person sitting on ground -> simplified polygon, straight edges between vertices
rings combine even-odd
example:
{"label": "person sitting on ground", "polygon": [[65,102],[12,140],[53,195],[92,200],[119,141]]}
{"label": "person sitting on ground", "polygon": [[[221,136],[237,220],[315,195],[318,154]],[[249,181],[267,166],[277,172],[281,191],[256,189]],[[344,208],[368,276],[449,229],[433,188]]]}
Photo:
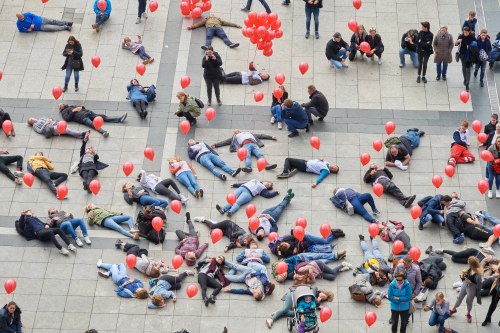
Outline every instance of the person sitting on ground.
{"label": "person sitting on ground", "polygon": [[347,68],[348,66],[345,60],[349,57],[350,53],[348,49],[348,45],[342,38],[341,34],[339,32],[335,32],[331,40],[329,40],[326,46],[325,54],[330,64],[330,67],[334,67],[338,69]]}
{"label": "person sitting on ground", "polygon": [[287,194],[281,202],[277,205],[273,207],[266,209],[260,214],[256,217],[259,219],[259,226],[253,232],[251,229],[251,233],[255,235],[259,241],[261,241],[272,232],[278,232],[278,222],[285,209],[290,203],[295,194],[292,191],[289,196],[287,192]]}
{"label": "person sitting on ground", "polygon": [[[1,107],[0,109],[0,128],[3,128],[3,123],[6,121],[11,121],[12,124],[12,121],[9,113],[5,112]],[[4,132],[7,137],[11,136],[14,137],[15,137],[16,133],[15,134],[14,126],[12,126],[12,130],[8,133]]]}
{"label": "person sitting on ground", "polygon": [[387,298],[387,292],[375,289],[374,289],[370,281],[370,276],[369,272],[364,274],[356,274],[355,283],[348,288],[352,298],[356,301],[361,301],[366,302],[373,305],[378,308],[382,305],[383,298]]}
{"label": "person sitting on ground", "polygon": [[313,123],[312,115],[318,117],[318,121],[323,121],[327,115],[329,110],[329,105],[328,101],[322,92],[318,91],[314,85],[308,85],[308,92],[310,100],[308,103],[302,103],[301,106],[304,107],[306,113],[308,117],[308,122],[311,126]]}
{"label": "person sitting on ground", "polygon": [[155,278],[149,281],[150,289],[149,295],[150,299],[148,302],[148,308],[153,309],[165,307],[167,299],[171,298],[175,303],[177,299],[175,293],[171,291],[181,290],[182,286],[182,281],[188,276],[193,276],[194,272],[189,271],[185,271],[177,276],[167,275],[163,275],[158,278]]}
{"label": "person sitting on ground", "polygon": [[[127,99],[129,99],[132,104],[138,113],[141,119],[145,119],[148,114],[147,107],[149,103],[154,100],[155,92],[155,88],[152,84],[146,91],[146,88],[139,84],[138,79],[132,79],[127,87],[128,94]],[[152,87],[153,89],[151,93]]]}
{"label": "person sitting on ground", "polygon": [[[20,185],[22,184],[22,177],[24,174],[22,171],[23,161],[23,157],[19,155],[12,155],[10,156],[0,156],[0,171],[4,174],[11,180],[15,182],[15,184]],[[13,174],[7,166],[12,163],[16,163],[16,169]],[[10,153],[5,150],[0,150],[0,155],[6,155]]]}
{"label": "person sitting on ground", "polygon": [[15,302],[11,301],[5,305],[0,311],[0,328],[1,332],[10,333],[22,333],[22,329],[23,325],[21,321],[21,315],[22,311]]}
{"label": "person sitting on ground", "polygon": [[[25,239],[28,241],[35,239],[42,241],[51,241],[61,254],[65,255],[69,255],[69,250],[76,251],[76,247],[72,244],[70,242],[65,233],[61,231],[61,229],[54,227],[50,227],[50,225],[42,221],[38,218],[34,216],[31,210],[22,211],[19,221],[19,228],[23,230]],[[67,246],[67,248],[62,247],[59,242],[55,237],[55,235],[59,235],[60,237]]]}
{"label": "person sitting on ground", "polygon": [[448,195],[436,195],[430,199],[422,205],[422,214],[420,215],[419,230],[423,230],[424,225],[429,222],[439,223],[442,226],[446,226],[444,218],[444,212],[451,202],[452,198]]}
{"label": "person sitting on ground", "polygon": [[[350,188],[346,188],[334,187],[333,191],[333,195],[330,200],[337,208],[341,209],[350,215],[357,214],[363,217],[367,221],[371,223],[376,223],[379,221],[374,217],[364,208],[364,204],[368,203],[372,210],[372,214],[376,216],[380,215],[380,213],[376,207],[373,197],[370,193],[359,193]],[[352,213],[350,210],[348,203],[352,206]],[[337,171],[338,173],[338,166]]]}
{"label": "person sitting on ground", "polygon": [[48,18],[43,17],[29,12],[18,12],[16,14],[17,20],[16,24],[19,32],[26,33],[35,31],[54,32],[68,30],[66,31],[71,31],[73,22],[59,20]]}
{"label": "person sitting on ground", "polygon": [[197,118],[201,115],[201,111],[200,107],[197,103],[195,98],[186,93],[181,91],[176,94],[176,96],[179,100],[179,106],[178,110],[173,114],[179,117],[185,117],[189,122],[191,126],[195,126],[197,122]]}
{"label": "person sitting on ground", "polygon": [[252,235],[247,234],[246,231],[233,221],[229,220],[225,220],[220,222],[216,222],[212,220],[208,219],[204,217],[195,217],[194,220],[195,222],[202,223],[208,226],[211,231],[215,229],[220,229],[223,233],[223,235],[229,238],[230,242],[224,249],[224,253],[232,249],[246,247],[253,238]]}
{"label": "person sitting on ground", "polygon": [[88,235],[87,228],[83,219],[81,218],[75,218],[73,214],[58,210],[54,208],[50,208],[48,211],[49,222],[48,223],[50,227],[56,227],[60,229],[66,234],[70,234],[75,241],[78,246],[81,247],[84,245],[76,233],[75,229],[79,227],[82,233],[84,241],[87,245],[91,245],[91,241]]}
{"label": "person sitting on ground", "polygon": [[122,263],[116,264],[112,264],[104,263],[100,258],[97,263],[97,269],[103,269],[106,271],[99,270],[98,272],[99,276],[107,278],[112,277],[113,282],[119,287],[115,289],[115,291],[119,297],[128,298],[148,299],[148,293],[143,284],[138,278],[133,279],[128,277],[126,266]]}
{"label": "person sitting on ground", "polygon": [[359,50],[360,54],[360,59],[363,60],[364,58],[364,52],[360,50],[360,44],[365,41],[366,37],[367,37],[367,33],[364,27],[361,23],[358,27],[356,32],[354,32],[351,38],[349,52],[350,50],[349,59],[350,61],[354,61],[356,57],[356,54]]}
{"label": "person sitting on ground", "polygon": [[276,177],[279,179],[288,178],[294,175],[298,172],[303,172],[317,174],[320,176],[312,183],[311,187],[314,188],[322,182],[328,175],[333,174],[337,174],[339,171],[339,166],[326,161],[322,158],[318,159],[308,160],[299,159],[287,157],[284,162],[283,172]]}
{"label": "person sitting on ground", "polygon": [[50,191],[57,197],[57,192],[56,187],[58,186],[67,180],[68,176],[66,173],[60,173],[51,170],[54,170],[54,166],[51,160],[44,156],[43,152],[37,152],[34,156],[30,156],[28,160],[29,171],[33,174],[49,187]]}
{"label": "person sitting on ground", "polygon": [[406,208],[409,208],[415,199],[416,195],[407,196],[403,194],[401,190],[396,186],[392,180],[393,176],[391,172],[386,168],[379,168],[374,162],[370,167],[365,174],[363,179],[365,183],[380,184],[383,186],[384,193],[388,194],[395,197],[399,202],[402,205]]}
{"label": "person sitting on ground", "polygon": [[90,193],[91,191],[89,186],[91,182],[98,174],[98,170],[102,170],[108,167],[108,165],[100,161],[99,160],[99,156],[96,152],[92,147],[87,148],[86,146],[90,137],[90,131],[87,131],[82,141],[82,145],[80,151],[80,157],[78,165],[78,171],[79,175],[83,178],[83,189]]}
{"label": "person sitting on ground", "polygon": [[193,266],[196,264],[196,260],[200,258],[203,253],[208,247],[208,243],[204,243],[204,244],[200,246],[199,238],[198,233],[195,229],[191,220],[189,211],[186,214],[186,223],[188,226],[189,232],[187,233],[182,230],[176,230],[175,233],[179,241],[175,249],[175,253],[182,256],[185,260],[187,266]]}
{"label": "person sitting on ground", "polygon": [[200,187],[196,179],[197,175],[194,169],[190,164],[183,160],[179,157],[174,157],[169,160],[169,169],[172,175],[175,175],[176,179],[187,188],[190,193],[196,198],[203,198],[204,191]]}
{"label": "person sitting on ground", "polygon": [[277,87],[283,91],[283,95],[278,99],[273,93],[272,100],[271,109],[270,109],[272,116],[270,121],[271,125],[277,122],[277,126],[280,131],[282,128],[283,111],[282,106],[284,100],[288,99],[288,93],[283,85],[280,85]]}
{"label": "person sitting on ground", "polygon": [[210,146],[202,141],[198,142],[193,139],[188,140],[188,155],[193,161],[193,159],[197,161],[203,166],[212,172],[215,176],[224,181],[228,178],[218,170],[215,168],[218,167],[233,177],[235,177],[241,172],[241,167],[234,170],[227,166],[225,162],[220,158],[218,153]]}
{"label": "person sitting on ground", "polygon": [[369,280],[372,285],[377,285],[381,287],[385,286],[388,281],[391,269],[387,263],[384,259],[382,254],[380,251],[376,238],[371,237],[372,246],[372,250],[370,250],[365,240],[363,235],[358,235],[360,240],[360,244],[361,248],[364,253],[364,262],[361,266],[357,267],[354,271],[355,275],[360,274],[369,274]]}
{"label": "person sitting on ground", "polygon": [[45,118],[43,117],[38,119],[32,117],[27,120],[27,124],[33,127],[33,129],[36,133],[41,134],[48,138],[54,137],[62,135],[69,136],[76,138],[81,139],[85,136],[86,132],[81,132],[77,131],[67,128],[64,133],[59,134],[57,127],[57,123],[59,122],[50,118]]}
{"label": "person sitting on ground", "polygon": [[[244,172],[252,172],[252,162],[251,158],[253,154],[257,159],[263,158],[265,156],[260,152],[260,148],[265,147],[261,140],[270,140],[277,141],[277,137],[264,134],[254,134],[250,132],[243,132],[237,128],[232,137],[223,141],[216,143],[211,146],[213,148],[217,148],[228,145],[230,146],[229,148],[230,152],[237,152],[239,148],[244,148],[247,152],[245,162],[245,167],[241,169]],[[264,169],[269,170],[276,168],[278,166],[275,164],[268,164]]]}
{"label": "person sitting on ground", "polygon": [[453,133],[453,141],[451,144],[451,154],[447,164],[454,166],[457,164],[466,163],[470,163],[474,162],[475,156],[467,149],[470,146],[469,139],[468,122],[469,121],[465,120],[461,122],[461,127]]}
{"label": "person sitting on ground", "polygon": [[[133,217],[129,216],[126,216],[122,213],[118,213],[107,210],[103,208],[98,207],[93,204],[89,204],[84,208],[84,212],[88,215],[88,221],[89,225],[95,224],[112,230],[120,232],[123,235],[137,240],[140,236],[139,234],[139,230],[134,229]],[[130,230],[128,231],[124,229],[119,225],[125,222],[128,224]]]}
{"label": "person sitting on ground", "polygon": [[208,46],[211,46],[213,37],[216,36],[223,40],[224,43],[231,48],[239,47],[239,43],[232,43],[227,36],[222,27],[225,26],[233,27],[237,28],[241,28],[241,26],[237,24],[222,20],[211,13],[208,17],[202,20],[187,27],[188,30],[192,30],[200,27],[205,26],[206,30],[206,39],[205,44],[200,47],[204,50],[206,50]]}
{"label": "person sitting on ground", "polygon": [[122,191],[124,194],[124,199],[130,206],[134,202],[138,203],[143,206],[150,205],[154,207],[159,207],[164,211],[167,207],[169,203],[165,200],[151,196],[147,190],[139,186],[135,186],[129,183],[125,183],[122,187]]}
{"label": "person sitting on ground", "polygon": [[[209,304],[215,304],[216,300],[216,296],[219,294],[223,287],[226,287],[230,283],[225,277],[223,269],[225,261],[225,257],[220,255],[212,259],[211,257],[204,260],[198,262],[197,266],[198,276],[198,282],[201,288],[202,300],[207,308]],[[207,288],[210,287],[214,289],[210,297],[207,297]]]}
{"label": "person sitting on ground", "polygon": [[120,117],[109,117],[104,114],[97,114],[91,110],[86,108],[82,106],[69,105],[61,103],[59,105],[59,110],[64,120],[68,122],[74,121],[75,122],[86,126],[96,130],[105,137],[109,137],[109,132],[105,131],[102,127],[97,130],[94,125],[93,122],[96,117],[101,117],[104,122],[113,123],[123,123],[127,117],[127,113],[126,113]]}
{"label": "person sitting on ground", "polygon": [[290,99],[286,99],[282,105],[282,109],[285,115],[284,120],[287,126],[287,128],[290,133],[287,137],[294,137],[299,135],[298,129],[304,129],[309,133],[309,128],[308,119],[307,115],[303,108],[300,106],[298,102],[295,102]]}
{"label": "person sitting on ground", "polygon": [[[401,136],[396,140],[393,138],[389,139],[389,142],[394,142],[394,143],[390,145],[387,153],[386,158],[385,166],[397,167],[405,172],[407,170],[410,162],[413,151],[415,149],[419,146],[420,141],[420,137],[426,133],[415,128],[412,129],[408,129],[406,135]],[[395,142],[399,141],[398,143]]]}
{"label": "person sitting on ground", "polygon": [[134,268],[141,273],[148,277],[154,278],[158,278],[162,274],[167,274],[171,269],[162,261],[157,261],[152,258],[148,257],[148,249],[142,249],[136,244],[124,242],[118,239],[115,244],[116,249],[121,249],[129,255],[131,254],[137,257],[137,260]]}
{"label": "person sitting on ground", "polygon": [[93,8],[94,12],[96,15],[95,23],[93,25],[92,23],[92,28],[96,30],[96,32],[99,32],[105,22],[109,19],[111,12],[112,8],[111,1],[109,0],[103,0],[106,2],[106,6],[104,10],[99,9],[99,5],[98,5],[101,0],[95,0]]}
{"label": "person sitting on ground", "polygon": [[[259,195],[265,198],[269,199],[279,195],[279,191],[273,191],[273,182],[261,182],[255,179],[253,179],[244,183],[236,183],[231,185],[231,188],[237,188],[234,193],[236,197],[236,202],[233,204],[227,203],[222,207],[218,204],[216,204],[216,208],[223,216],[227,211],[227,216],[230,218],[233,214],[237,212],[241,206],[250,202],[254,198]],[[292,192],[291,190],[287,190],[287,195],[290,196]]]}
{"label": "person sitting on ground", "polygon": [[122,49],[126,49],[130,50],[133,54],[137,54],[143,61],[143,64],[146,65],[150,63],[154,62],[154,58],[149,55],[145,50],[144,46],[142,43],[142,39],[141,35],[137,35],[137,40],[132,41],[129,37],[125,37],[122,44]]}
{"label": "person sitting on ground", "polygon": [[[156,194],[162,195],[167,197],[171,200],[176,200],[181,201],[184,205],[189,199],[183,195],[180,191],[176,183],[171,179],[163,179],[153,174],[146,174],[146,170],[141,170],[137,178],[137,180],[143,188],[153,191]],[[169,190],[170,186],[173,190]]]}

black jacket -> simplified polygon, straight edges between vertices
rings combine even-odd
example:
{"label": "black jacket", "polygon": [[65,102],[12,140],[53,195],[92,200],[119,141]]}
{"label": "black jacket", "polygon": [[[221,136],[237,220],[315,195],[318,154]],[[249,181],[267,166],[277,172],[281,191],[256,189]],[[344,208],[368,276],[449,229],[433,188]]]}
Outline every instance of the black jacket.
{"label": "black jacket", "polygon": [[394,178],[393,177],[393,174],[386,168],[382,169],[384,170],[377,170],[373,175],[370,175],[370,173],[372,169],[368,169],[366,173],[365,174],[363,179],[365,183],[372,183],[378,178],[381,176],[385,176],[390,179]]}
{"label": "black jacket", "polygon": [[93,113],[93,111],[89,110],[82,106],[82,110],[78,112],[72,112],[73,109],[77,107],[78,106],[72,105],[64,105],[64,109],[60,110],[61,115],[65,121],[69,122],[73,121],[82,124],[84,124],[84,119],[92,117]]}
{"label": "black jacket", "polygon": [[433,36],[432,32],[428,31],[427,32],[421,31],[420,31],[417,36],[416,42],[417,46],[418,53],[422,53],[426,55],[430,55],[434,53],[432,44],[433,40]]}
{"label": "black jacket", "polygon": [[204,69],[204,77],[208,78],[209,79],[222,79],[222,74],[221,67],[223,63],[220,56],[217,52],[214,52],[214,57],[215,55],[216,59],[211,58],[207,60],[206,56],[203,57],[202,62],[202,66]]}
{"label": "black jacket", "polygon": [[[193,147],[188,147],[188,155],[191,160],[195,159],[196,157],[196,161],[201,162],[199,161],[200,157],[205,154],[203,154],[197,157],[198,151],[197,151],[191,148]],[[211,148],[211,146],[203,142],[202,142],[209,151],[211,153],[218,156],[219,155],[215,150]],[[196,142],[196,144],[199,144],[201,142]]]}
{"label": "black jacket", "polygon": [[[68,63],[71,58],[72,66],[74,71],[80,71],[84,70],[84,64],[82,60],[83,52],[81,45],[80,43],[74,45],[66,44],[65,48],[63,52],[63,56],[65,56],[65,62],[61,69],[65,70],[68,65]],[[67,49],[72,49],[73,53],[70,55],[67,53]]]}
{"label": "black jacket", "polygon": [[323,8],[322,0],[318,0],[318,3],[316,4],[311,4],[306,1],[308,0],[303,0],[305,3],[305,7],[308,8]]}
{"label": "black jacket", "polygon": [[406,39],[408,36],[408,32],[407,32],[402,35],[401,44],[401,48],[404,49],[408,49],[408,50],[413,52],[417,52],[417,48],[416,39],[417,36],[414,35],[410,38],[412,38],[413,44],[406,41]]}
{"label": "black jacket", "polygon": [[439,281],[443,275],[442,271],[446,269],[446,263],[443,262],[443,258],[436,255],[432,255],[424,259],[418,263],[419,265],[422,277],[422,281],[425,281],[428,277],[432,278],[433,282],[431,286],[428,286],[429,289],[434,290],[436,289]]}
{"label": "black jacket", "polygon": [[20,331],[21,327],[21,312],[20,308],[16,306],[16,309],[12,315],[8,312],[7,307],[7,303],[0,311],[0,333],[14,333],[16,332],[9,327],[13,324],[17,324],[18,326],[18,331]]}
{"label": "black jacket", "polygon": [[373,38],[371,35],[367,35],[366,39],[364,40],[368,43],[369,43],[371,49],[375,49],[377,52],[382,53],[384,50],[384,46],[382,42],[381,38],[379,34],[376,34]]}
{"label": "black jacket", "polygon": [[324,95],[324,94],[319,91],[316,90],[311,96],[310,94],[310,101],[309,103],[305,103],[304,106],[306,108],[310,107],[314,107],[318,110],[322,117],[326,116],[329,110],[329,105],[328,101]]}
{"label": "black jacket", "polygon": [[328,60],[335,59],[333,60],[341,61],[341,59],[338,55],[339,51],[343,48],[346,49],[348,48],[348,44],[342,39],[337,43],[334,39],[330,39],[330,40],[327,44],[325,52],[325,54]]}
{"label": "black jacket", "polygon": [[356,49],[356,46],[358,46],[362,43],[361,42],[365,41],[368,34],[364,31],[361,36],[356,32],[355,34],[354,32],[350,40],[350,49],[352,50]]}

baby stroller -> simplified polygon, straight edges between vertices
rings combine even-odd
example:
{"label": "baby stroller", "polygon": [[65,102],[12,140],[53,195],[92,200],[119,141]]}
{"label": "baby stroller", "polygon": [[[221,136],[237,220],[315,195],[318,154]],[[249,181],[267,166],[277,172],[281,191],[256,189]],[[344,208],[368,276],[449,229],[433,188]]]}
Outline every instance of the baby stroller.
{"label": "baby stroller", "polygon": [[315,303],[316,299],[316,296],[313,290],[313,287],[309,285],[299,285],[297,286],[290,287],[290,293],[292,293],[292,304],[294,315],[295,316],[291,318],[287,318],[287,327],[289,332],[292,332],[294,326],[297,330],[300,322],[300,318],[303,314],[305,318],[305,332],[310,332],[315,333],[319,331],[318,320],[317,315],[315,311],[310,311],[302,313],[299,313],[297,309],[298,302],[303,298],[309,295]]}

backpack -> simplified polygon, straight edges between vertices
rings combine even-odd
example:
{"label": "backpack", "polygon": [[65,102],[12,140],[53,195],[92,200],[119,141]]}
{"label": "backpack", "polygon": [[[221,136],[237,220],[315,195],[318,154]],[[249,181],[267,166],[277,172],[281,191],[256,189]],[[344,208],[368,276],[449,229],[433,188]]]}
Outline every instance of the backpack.
{"label": "backpack", "polygon": [[366,296],[362,291],[360,286],[356,284],[354,284],[348,287],[351,297],[354,301],[361,302],[366,302]]}
{"label": "backpack", "polygon": [[397,137],[392,137],[388,139],[384,142],[385,147],[388,148],[392,145],[396,144],[396,145],[401,143],[401,140]]}
{"label": "backpack", "polygon": [[195,98],[195,101],[199,108],[204,108],[205,105],[204,104],[199,98]]}
{"label": "backpack", "polygon": [[418,206],[422,207],[429,201],[434,197],[432,196],[426,196],[417,202]]}
{"label": "backpack", "polygon": [[156,88],[154,84],[153,84],[149,86],[146,92],[146,96],[148,103],[151,102],[153,102],[156,98]]}
{"label": "backpack", "polygon": [[24,223],[20,223],[19,219],[18,221],[17,219],[15,222],[15,228],[18,233],[23,236],[24,236]]}

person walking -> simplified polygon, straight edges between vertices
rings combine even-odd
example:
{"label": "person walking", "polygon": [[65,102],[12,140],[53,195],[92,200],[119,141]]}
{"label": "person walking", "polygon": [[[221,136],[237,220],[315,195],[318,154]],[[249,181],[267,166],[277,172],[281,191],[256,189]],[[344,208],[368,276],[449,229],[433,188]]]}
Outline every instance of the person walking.
{"label": "person walking", "polygon": [[469,85],[471,70],[472,68],[471,63],[471,59],[469,49],[469,45],[476,40],[473,33],[471,33],[471,29],[467,26],[463,28],[462,33],[458,37],[455,43],[455,46],[459,46],[458,55],[461,62],[462,68],[462,72],[464,80],[463,83],[466,88],[466,91],[469,91]]}
{"label": "person walking", "polygon": [[366,55],[372,60],[376,59],[374,57],[375,54],[378,58],[378,64],[381,65],[382,61],[381,57],[383,52],[384,52],[384,46],[382,42],[381,36],[377,33],[376,27],[372,27],[369,29],[369,33],[365,40],[370,46],[370,51]]}
{"label": "person walking", "polygon": [[500,200],[500,136],[498,136],[493,144],[487,149],[492,153],[494,160],[489,163],[489,175],[488,179],[489,185],[488,198],[493,199],[493,183],[495,180],[496,186],[496,192],[495,197]]}
{"label": "person walking", "polygon": [[402,35],[401,44],[401,48],[399,52],[400,62],[399,68],[405,67],[405,55],[407,54],[409,55],[414,67],[417,68],[419,67],[419,63],[417,49],[417,44],[416,44],[418,32],[416,29],[411,29]]}
{"label": "person walking", "polygon": [[323,7],[322,0],[304,0],[305,4],[306,26],[306,31],[305,38],[308,39],[310,35],[310,31],[311,15],[314,15],[315,39],[319,39],[319,16],[320,8],[322,8]]}
{"label": "person walking", "polygon": [[21,321],[21,315],[22,311],[15,302],[11,301],[11,302],[7,303],[4,307],[0,309],[0,332],[5,333],[22,333],[22,329],[23,325]]}
{"label": "person walking", "polygon": [[491,43],[488,35],[487,34],[487,29],[481,29],[480,35],[477,38],[477,43],[479,51],[479,61],[475,64],[474,77],[476,78],[480,68],[480,87],[484,87],[484,80],[485,72],[488,56],[492,49]]}
{"label": "person walking", "polygon": [[481,299],[482,280],[483,270],[477,257],[470,256],[467,261],[469,268],[463,271],[461,275],[462,285],[458,296],[454,306],[450,311],[450,317],[457,312],[457,309],[460,305],[465,297],[467,296],[466,300],[467,308],[466,318],[468,323],[472,323],[472,319],[471,312],[473,304],[474,298],[476,298],[478,304],[482,304]]}
{"label": "person walking", "polygon": [[[22,181],[21,177],[25,174],[22,171],[23,157],[19,155],[13,155],[9,156],[0,156],[0,172],[6,175],[9,179],[13,181],[18,185],[22,185]],[[12,163],[16,163],[16,170],[13,174],[7,166]],[[10,153],[4,150],[0,150],[0,155],[4,154],[5,155]]]}
{"label": "person walking", "polygon": [[360,54],[360,60],[364,59],[365,52],[364,54],[364,52],[360,50],[360,44],[365,41],[368,34],[367,33],[364,27],[364,25],[359,25],[357,31],[358,32],[353,33],[353,34],[350,41],[350,48],[349,59],[350,61],[354,61],[356,56],[356,54],[359,50]]}
{"label": "person walking", "polygon": [[192,159],[196,160],[203,166],[209,170],[218,178],[224,181],[228,178],[215,167],[219,167],[223,171],[227,173],[233,177],[236,177],[240,172],[242,168],[238,168],[234,170],[226,165],[226,163],[220,158],[218,153],[210,146],[204,142],[197,142],[193,139],[188,140],[188,156]]}
{"label": "person walking", "polygon": [[213,50],[213,46],[208,46],[205,52],[205,55],[202,60],[202,68],[205,70],[203,75],[207,88],[207,94],[208,100],[207,105],[211,107],[212,101],[212,88],[214,89],[217,102],[219,106],[222,105],[220,94],[220,84],[223,77],[222,73],[223,71],[222,67],[221,67],[223,63],[219,54]]}
{"label": "person walking", "polygon": [[433,35],[430,31],[430,23],[426,21],[421,22],[421,31],[418,33],[416,41],[417,47],[419,65],[418,66],[418,70],[417,83],[423,82],[424,84],[427,83],[426,74],[427,68],[427,64],[430,57],[433,53]]}
{"label": "person walking", "polygon": [[54,226],[61,229],[65,234],[70,234],[71,236],[79,247],[83,247],[83,243],[78,236],[75,229],[80,228],[84,240],[87,245],[91,245],[91,241],[88,235],[87,228],[83,219],[79,218],[74,218],[74,215],[70,213],[66,213],[65,211],[60,211],[54,208],[50,208],[48,211],[49,222],[49,226]]}
{"label": "person walking", "polygon": [[[253,0],[247,0],[247,3],[241,7],[241,10],[246,12],[250,11]],[[269,6],[266,1],[267,0],[259,0],[259,1],[262,5],[267,13],[270,14],[271,12],[271,10]]]}
{"label": "person walking", "polygon": [[201,109],[196,100],[195,97],[191,96],[183,91],[179,91],[176,95],[179,101],[179,105],[178,110],[173,114],[179,117],[185,117],[189,122],[191,126],[196,125],[197,121],[197,117],[201,116]]}
{"label": "person walking", "polygon": [[96,32],[99,32],[102,27],[103,24],[109,19],[111,12],[112,8],[111,1],[109,0],[103,0],[106,2],[106,6],[104,10],[102,12],[98,5],[101,0],[95,0],[93,8],[94,12],[96,15],[96,19],[94,24],[92,24],[92,28],[96,30]]}
{"label": "person walking", "polygon": [[388,298],[391,303],[391,320],[392,322],[391,333],[397,333],[398,330],[399,318],[401,318],[401,324],[399,332],[402,333],[406,333],[406,328],[408,323],[409,315],[410,303],[412,295],[412,290],[410,284],[406,278],[405,272],[398,269],[394,275],[395,277],[393,281],[389,284],[388,293]]}
{"label": "person walking", "polygon": [[141,17],[145,19],[149,18],[148,17],[146,10],[147,0],[138,0],[138,16],[136,21],[136,25],[137,24],[141,23]]}
{"label": "person walking", "polygon": [[67,91],[72,72],[74,72],[75,88],[75,92],[79,92],[79,71],[84,70],[84,66],[82,58],[83,54],[82,46],[78,40],[74,36],[70,36],[63,52],[65,59],[64,65],[60,68],[63,70],[66,70],[65,81],[63,92]]}
{"label": "person walking", "polygon": [[453,37],[448,31],[447,25],[442,25],[439,31],[434,38],[433,44],[434,50],[434,63],[436,63],[436,67],[437,75],[436,80],[439,81],[442,76],[443,81],[448,80],[446,76],[447,72],[448,64],[452,63],[453,59],[452,55],[452,51],[454,46]]}
{"label": "person walking", "polygon": [[[491,323],[491,318],[493,314],[497,307],[498,303],[500,299],[500,273],[494,280],[494,281],[490,289],[491,298],[491,302],[487,312],[486,317],[482,324],[483,327],[489,325],[487,324]],[[499,322],[499,327],[500,325],[500,320]],[[500,271],[498,268],[497,271]]]}

